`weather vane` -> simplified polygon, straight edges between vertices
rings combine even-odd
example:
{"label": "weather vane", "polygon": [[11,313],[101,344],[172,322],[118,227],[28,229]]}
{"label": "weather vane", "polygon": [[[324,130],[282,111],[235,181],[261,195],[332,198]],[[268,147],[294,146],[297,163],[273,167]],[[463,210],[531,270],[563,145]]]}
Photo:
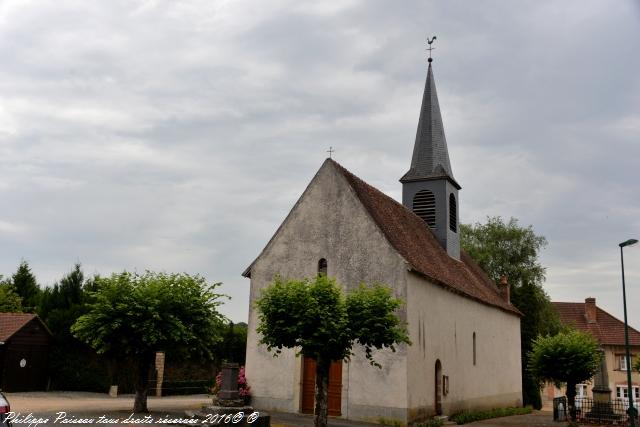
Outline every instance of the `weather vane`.
{"label": "weather vane", "polygon": [[330,146],[329,150],[326,151],[329,153],[329,157],[332,158],[332,153],[336,151],[331,147],[333,146]]}
{"label": "weather vane", "polygon": [[432,52],[435,48],[431,46],[434,41],[435,41],[437,37],[435,36],[433,36],[429,41],[429,37],[427,37],[428,48],[426,49],[429,51],[429,55],[428,62],[430,63],[432,62],[432,58],[431,56]]}

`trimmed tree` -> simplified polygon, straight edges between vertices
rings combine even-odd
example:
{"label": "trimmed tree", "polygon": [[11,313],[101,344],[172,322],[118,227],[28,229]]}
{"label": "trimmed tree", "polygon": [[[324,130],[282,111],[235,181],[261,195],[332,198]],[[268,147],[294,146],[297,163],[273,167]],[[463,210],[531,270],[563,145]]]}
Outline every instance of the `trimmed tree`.
{"label": "trimmed tree", "polygon": [[383,285],[361,286],[345,295],[335,280],[320,274],[314,279],[284,281],[278,277],[265,289],[256,303],[259,313],[259,325],[257,330],[262,336],[260,342],[277,356],[283,348],[296,349],[303,355],[316,360],[315,415],[314,426],[327,427],[328,405],[328,378],[331,361],[349,360],[353,353],[352,349],[355,344],[362,345],[366,357],[372,365],[380,367],[373,358],[373,350],[387,348],[395,352],[395,345],[410,342],[405,326],[395,312],[402,304],[401,300],[393,297],[390,289]]}
{"label": "trimmed tree", "polygon": [[142,275],[125,272],[106,278],[95,278],[95,289],[88,313],[79,317],[71,329],[74,336],[93,347],[99,354],[106,354],[115,357],[128,357],[134,360],[137,367],[136,390],[133,412],[148,412],[147,403],[148,379],[156,351],[171,349],[173,353],[180,352],[185,355],[194,355],[211,358],[214,347],[219,343],[226,319],[217,311],[222,295],[213,292],[219,283],[209,285],[203,277],[184,274],[171,274],[148,272]]}
{"label": "trimmed tree", "polygon": [[571,420],[575,421],[576,417],[575,400],[577,384],[590,380],[596,373],[600,365],[602,355],[599,349],[599,345],[593,336],[588,333],[575,330],[565,330],[553,336],[544,337],[540,336],[533,342],[533,347],[529,355],[529,370],[534,377],[541,381],[553,382],[558,388],[563,382],[566,386],[567,402]]}

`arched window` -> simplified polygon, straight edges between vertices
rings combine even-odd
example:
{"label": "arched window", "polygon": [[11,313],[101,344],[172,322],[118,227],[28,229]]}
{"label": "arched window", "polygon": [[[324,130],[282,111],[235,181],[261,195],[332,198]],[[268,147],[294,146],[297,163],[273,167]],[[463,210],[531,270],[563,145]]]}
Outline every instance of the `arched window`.
{"label": "arched window", "polygon": [[457,206],[456,199],[453,193],[451,193],[449,199],[449,227],[451,231],[456,232],[457,232]]}
{"label": "arched window", "polygon": [[436,207],[434,194],[428,190],[421,190],[414,195],[413,202],[413,212],[426,222],[429,227],[435,228],[436,220]]}
{"label": "arched window", "polygon": [[327,261],[325,258],[321,258],[318,263],[318,274],[327,275],[327,267],[328,269]]}
{"label": "arched window", "polygon": [[476,334],[477,333],[473,332],[473,364],[475,367],[476,363]]}

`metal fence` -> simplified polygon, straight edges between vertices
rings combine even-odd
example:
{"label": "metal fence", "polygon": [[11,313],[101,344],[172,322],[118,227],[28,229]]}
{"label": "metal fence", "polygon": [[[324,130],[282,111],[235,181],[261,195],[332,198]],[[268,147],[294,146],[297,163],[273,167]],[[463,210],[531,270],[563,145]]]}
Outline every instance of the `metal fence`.
{"label": "metal fence", "polygon": [[[628,400],[624,399],[613,399],[608,402],[604,402],[596,401],[592,398],[584,397],[575,397],[576,417],[578,422],[586,424],[605,424],[625,426],[629,425],[629,416],[627,415],[628,405]],[[554,421],[568,421],[569,415],[566,396],[553,399],[553,409]],[[635,425],[639,425],[637,421]]]}

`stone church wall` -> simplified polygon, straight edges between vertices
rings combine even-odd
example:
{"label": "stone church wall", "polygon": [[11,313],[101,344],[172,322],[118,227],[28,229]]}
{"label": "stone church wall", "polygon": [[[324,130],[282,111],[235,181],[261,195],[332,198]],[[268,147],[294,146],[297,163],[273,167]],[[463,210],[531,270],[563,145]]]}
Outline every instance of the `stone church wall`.
{"label": "stone church wall", "polygon": [[[406,300],[406,264],[390,245],[370,217],[345,179],[330,163],[326,162],[251,269],[251,305],[277,273],[286,278],[302,278],[315,276],[320,258],[328,260],[328,275],[349,288],[358,286],[360,282],[382,282],[394,287],[395,295]],[[362,350],[356,349],[356,355],[349,364],[343,364],[342,417],[375,419],[380,416],[404,416],[406,412],[407,393],[406,380],[406,346],[394,353],[387,351],[376,353],[376,360],[383,365],[382,370],[372,366],[365,360]],[[254,396],[254,405],[259,408],[293,412],[299,412],[300,406],[302,360],[291,350],[284,351],[276,359],[258,342],[259,338],[255,332],[258,320],[255,310],[250,310],[247,350],[246,374]],[[402,310],[401,317],[406,319],[406,311]]]}
{"label": "stone church wall", "polygon": [[[408,307],[410,336],[413,344],[408,350],[408,373],[409,419],[420,418],[435,415],[435,370],[436,360],[440,360],[442,367],[442,375],[448,377],[448,393],[442,395],[442,412],[449,415],[464,410],[514,406],[521,406],[522,400],[520,346],[520,322],[519,317],[459,295],[431,283],[426,278],[408,272]],[[475,332],[476,358],[474,366],[473,336]]]}

